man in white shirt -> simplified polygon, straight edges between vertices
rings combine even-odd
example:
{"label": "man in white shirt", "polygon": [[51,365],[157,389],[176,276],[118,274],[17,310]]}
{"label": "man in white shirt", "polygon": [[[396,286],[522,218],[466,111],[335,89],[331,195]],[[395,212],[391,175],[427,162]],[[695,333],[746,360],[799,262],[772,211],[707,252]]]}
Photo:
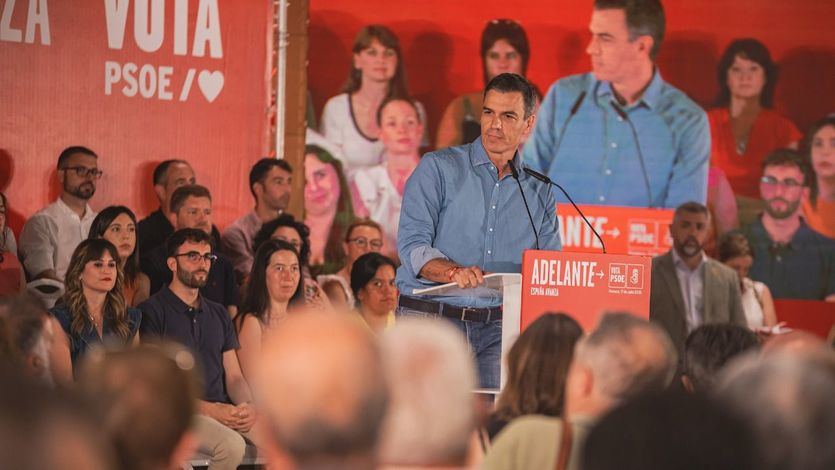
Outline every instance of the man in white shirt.
{"label": "man in white shirt", "polygon": [[681,358],[687,334],[702,324],[717,323],[730,323],[742,326],[747,325],[741,303],[740,282],[735,272],[716,260],[709,258],[703,251],[710,227],[710,216],[706,206],[695,202],[687,202],[677,207],[670,229],[670,235],[673,240],[673,250],[653,259],[650,301],[650,319],[664,328],[670,336]]}
{"label": "man in white shirt", "polygon": [[97,165],[97,155],[90,149],[78,145],[63,150],[58,159],[57,170],[58,180],[62,186],[62,192],[57,200],[34,214],[25,224],[20,236],[19,247],[22,262],[29,280],[45,278],[52,279],[62,282],[73,252],[79,243],[87,238],[90,227],[96,215],[87,203],[95,193],[97,180],[101,178],[102,172]]}

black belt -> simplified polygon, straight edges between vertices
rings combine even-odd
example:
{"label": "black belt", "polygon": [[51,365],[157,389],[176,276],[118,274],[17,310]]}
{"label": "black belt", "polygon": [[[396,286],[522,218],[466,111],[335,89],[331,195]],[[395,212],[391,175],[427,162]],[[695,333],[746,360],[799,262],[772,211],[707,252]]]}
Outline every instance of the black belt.
{"label": "black belt", "polygon": [[464,321],[485,322],[502,319],[502,307],[474,308],[476,307],[460,307],[433,301],[414,298],[401,295],[399,298],[399,306],[427,313],[440,315],[448,318],[452,318]]}

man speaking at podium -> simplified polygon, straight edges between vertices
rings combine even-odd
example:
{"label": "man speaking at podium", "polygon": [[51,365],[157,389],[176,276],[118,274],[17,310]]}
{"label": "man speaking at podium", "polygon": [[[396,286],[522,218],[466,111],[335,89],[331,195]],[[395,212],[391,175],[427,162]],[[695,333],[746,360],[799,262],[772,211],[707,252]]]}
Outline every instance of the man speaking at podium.
{"label": "man speaking at podium", "polygon": [[412,291],[454,281],[464,290],[484,283],[484,275],[491,272],[521,272],[522,252],[527,249],[559,250],[561,246],[557,228],[554,198],[548,186],[525,173],[517,155],[520,142],[529,134],[535,121],[535,95],[532,85],[520,75],[506,73],[494,77],[486,86],[481,120],[482,135],[470,144],[438,150],[425,155],[405,186],[398,236],[398,251],[402,264],[397,273],[396,282],[401,293],[397,314],[444,317],[457,326],[467,337],[477,361],[481,388],[498,388],[501,348],[502,302],[500,295],[489,298],[475,295],[449,296],[417,296]]}

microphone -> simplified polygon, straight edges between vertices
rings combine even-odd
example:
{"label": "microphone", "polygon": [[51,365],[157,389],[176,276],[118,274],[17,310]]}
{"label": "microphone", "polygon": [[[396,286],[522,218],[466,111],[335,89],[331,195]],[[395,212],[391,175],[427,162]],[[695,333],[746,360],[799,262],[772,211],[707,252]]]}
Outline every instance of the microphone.
{"label": "microphone", "polygon": [[536,249],[539,250],[540,248],[538,238],[538,234],[534,223],[532,217],[523,189],[519,180],[519,176],[518,172],[513,163],[516,158],[516,154],[513,159],[507,163],[510,168],[512,176],[516,181],[520,191],[529,219],[535,238],[536,245]]}
{"label": "microphone", "polygon": [[615,111],[630,127],[637,150],[640,164],[648,198],[648,207],[653,208],[652,194],[648,176],[642,151],[634,123],[630,120],[626,112],[614,101],[610,101],[610,104]]}
{"label": "microphone", "polygon": [[604,254],[606,253],[605,243],[599,234],[566,191],[562,186],[554,182],[546,176],[536,171],[526,167],[524,168],[524,172],[533,177],[549,185],[557,187],[566,197],[570,202],[574,208],[594,234],[600,243]]}
{"label": "microphone", "polygon": [[552,152],[553,159],[557,156],[562,143],[563,137],[566,131],[568,125],[581,106],[587,93],[586,91],[582,91],[578,96],[571,108],[568,116],[561,127],[558,140],[553,153]]}

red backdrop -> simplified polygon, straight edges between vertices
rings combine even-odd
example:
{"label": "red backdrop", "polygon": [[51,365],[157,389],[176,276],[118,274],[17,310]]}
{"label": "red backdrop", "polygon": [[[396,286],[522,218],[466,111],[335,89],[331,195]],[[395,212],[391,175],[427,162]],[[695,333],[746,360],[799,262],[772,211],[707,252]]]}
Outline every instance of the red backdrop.
{"label": "red backdrop", "polygon": [[[587,30],[592,1],[548,0],[515,2],[488,0],[431,0],[411,1],[371,0],[311,0],[309,83],[318,117],[327,99],[338,92],[347,75],[353,37],[364,24],[381,23],[392,28],[400,36],[411,93],[426,105],[432,138],[445,105],[456,95],[481,88],[480,35],[486,21],[493,18],[510,18],[521,22],[528,34],[532,52],[528,75],[544,91],[559,77],[588,70],[589,64],[584,51],[589,36]],[[735,37],[755,37],[765,42],[782,68],[775,105],[802,129],[816,119],[835,110],[835,32],[831,26],[835,5],[831,0],[666,0],[667,35],[658,60],[664,77],[704,105],[710,103],[717,90],[715,68],[724,47]]]}
{"label": "red backdrop", "polygon": [[[90,204],[97,209],[108,204],[128,204],[142,217],[157,207],[151,186],[151,172],[156,163],[169,157],[189,160],[196,169],[198,180],[213,191],[216,223],[223,226],[252,205],[247,183],[248,167],[265,152],[267,83],[265,70],[268,27],[271,20],[271,1],[263,0],[61,0],[32,0],[47,5],[49,36],[28,25],[38,23],[29,19],[30,0],[0,0],[0,188],[8,195],[13,212],[10,225],[18,231],[23,220],[58,195],[54,172],[58,153],[68,145],[86,145],[99,154],[99,166],[105,173]],[[148,39],[135,32],[137,5],[165,5],[161,28],[153,28],[154,13],[144,20],[153,33]],[[143,89],[132,90],[125,78],[111,85],[107,95],[107,72],[116,78],[116,69],[129,62],[143,69]],[[151,75],[168,77],[167,87],[151,86]],[[176,6],[187,6],[187,14],[176,15]],[[120,14],[127,8],[123,24]],[[32,28],[31,43],[26,42]]]}

